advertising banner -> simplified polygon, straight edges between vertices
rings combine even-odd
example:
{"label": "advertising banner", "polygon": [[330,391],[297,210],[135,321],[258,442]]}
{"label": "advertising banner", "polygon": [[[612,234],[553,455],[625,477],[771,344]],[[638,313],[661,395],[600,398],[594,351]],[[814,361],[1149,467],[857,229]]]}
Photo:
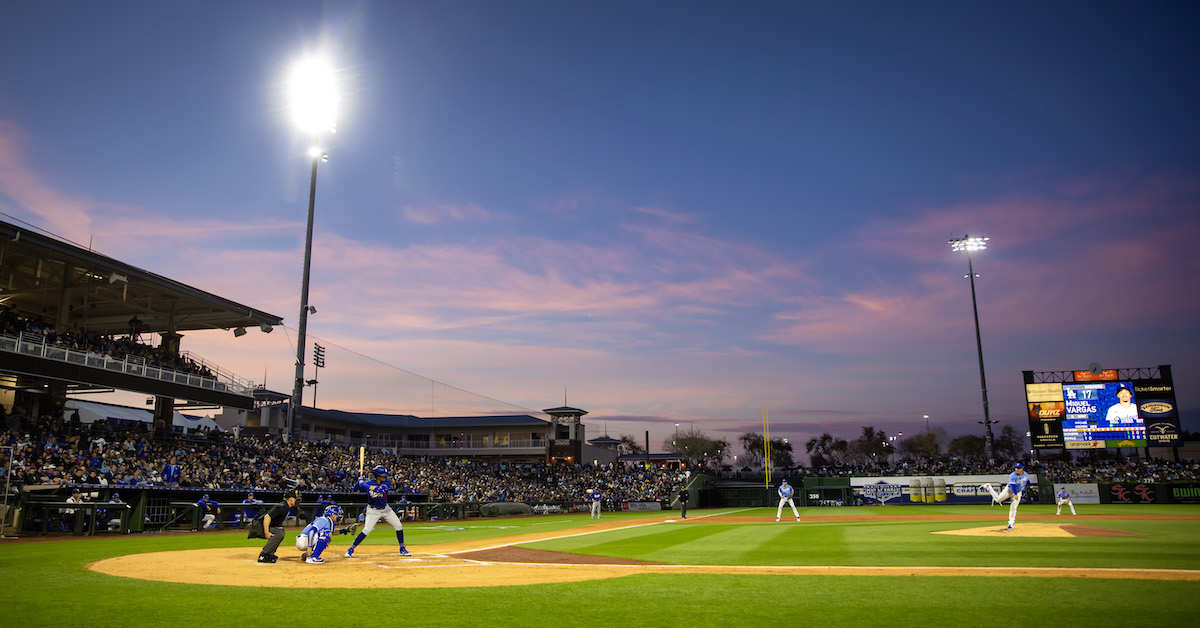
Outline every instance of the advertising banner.
{"label": "advertising banner", "polygon": [[[991,496],[980,486],[987,482],[995,488],[1002,487],[1008,480],[1008,474],[981,474],[954,476],[870,476],[850,478],[850,485],[854,491],[857,503],[870,505],[875,504],[892,505],[911,504],[986,504],[991,502]],[[1036,494],[1037,475],[1031,474],[1032,485]]]}
{"label": "advertising banner", "polygon": [[1099,484],[1089,484],[1075,483],[1073,484],[1053,484],[1054,493],[1057,493],[1059,489],[1066,488],[1069,493],[1074,504],[1101,504]]}
{"label": "advertising banner", "polygon": [[651,502],[622,502],[622,510],[629,511],[655,511],[662,510],[662,503],[655,501]]}
{"label": "advertising banner", "polygon": [[1159,501],[1159,495],[1164,493],[1162,501],[1166,501],[1165,494],[1165,485],[1159,485],[1144,483],[1117,483],[1113,484],[1099,484],[1102,503],[1125,504],[1152,503]]}
{"label": "advertising banner", "polygon": [[1172,484],[1166,485],[1167,500],[1169,503],[1182,504],[1200,504],[1200,483],[1189,483],[1185,484]]}

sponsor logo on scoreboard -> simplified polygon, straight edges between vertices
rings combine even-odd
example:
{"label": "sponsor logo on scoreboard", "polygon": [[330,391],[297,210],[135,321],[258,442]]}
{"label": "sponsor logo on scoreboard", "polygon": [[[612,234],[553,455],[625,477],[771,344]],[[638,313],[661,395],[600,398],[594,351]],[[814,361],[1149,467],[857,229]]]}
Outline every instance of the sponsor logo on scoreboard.
{"label": "sponsor logo on scoreboard", "polygon": [[1140,412],[1148,414],[1165,414],[1170,412],[1175,408],[1172,404],[1160,401],[1152,401],[1141,404],[1139,408]]}

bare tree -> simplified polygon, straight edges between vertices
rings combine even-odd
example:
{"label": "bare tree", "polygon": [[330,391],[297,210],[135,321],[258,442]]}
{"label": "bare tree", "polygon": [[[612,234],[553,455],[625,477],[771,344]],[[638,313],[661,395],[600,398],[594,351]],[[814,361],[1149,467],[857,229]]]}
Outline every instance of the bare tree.
{"label": "bare tree", "polygon": [[900,450],[902,454],[927,463],[932,462],[939,458],[944,450],[944,446],[948,439],[945,429],[938,427],[925,432],[918,433],[910,437],[906,436],[901,445]]}
{"label": "bare tree", "polygon": [[725,458],[729,456],[729,444],[726,440],[709,438],[701,429],[689,428],[676,435],[668,436],[664,441],[664,450],[677,456],[689,466],[698,467],[713,465],[718,468],[724,464]]}
{"label": "bare tree", "polygon": [[985,437],[976,435],[965,435],[957,437],[950,441],[947,452],[949,456],[955,456],[968,461],[981,462],[984,460],[985,452]]}
{"label": "bare tree", "polygon": [[619,439],[621,441],[618,445],[618,452],[621,454],[642,454],[646,453],[645,449],[633,436],[622,434]]}
{"label": "bare tree", "polygon": [[849,444],[849,453],[850,461],[856,464],[875,466],[885,465],[888,456],[894,449],[885,432],[878,430],[872,426],[863,426],[861,436]]}
{"label": "bare tree", "polygon": [[[738,439],[743,448],[747,466],[756,467],[763,466],[765,458],[763,434],[756,432],[748,432],[741,435]],[[771,438],[770,443],[770,454],[772,466],[776,468],[789,467],[795,465],[793,446],[785,438]]]}
{"label": "bare tree", "polygon": [[836,466],[845,462],[849,448],[849,444],[846,440],[832,437],[829,433],[825,433],[820,436],[810,439],[806,445],[806,452],[810,457],[811,465],[816,466]]}
{"label": "bare tree", "polygon": [[1004,459],[1016,461],[1022,459],[1026,448],[1024,436],[1018,433],[1016,429],[1010,425],[1004,425],[1001,429],[1000,434],[995,440],[995,446],[996,454],[999,459]]}

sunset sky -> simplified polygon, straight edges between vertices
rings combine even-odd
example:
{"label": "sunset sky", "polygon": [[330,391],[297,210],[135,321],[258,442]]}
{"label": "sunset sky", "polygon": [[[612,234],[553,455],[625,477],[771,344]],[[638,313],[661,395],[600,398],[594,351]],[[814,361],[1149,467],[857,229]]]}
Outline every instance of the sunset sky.
{"label": "sunset sky", "polygon": [[309,177],[308,141],[290,124],[284,86],[289,67],[306,54],[323,50],[338,69],[340,117],[318,174],[309,338],[328,347],[316,405],[335,409],[419,414],[534,411],[566,404],[587,409],[588,436],[650,433],[654,450],[680,423],[732,441],[770,416],[772,434],[802,442],[825,431],[851,439],[868,423],[892,434],[942,426],[952,435],[981,433],[982,405],[966,258],[946,243],[965,234],[989,236],[991,248],[973,257],[992,418],[1026,431],[1021,371],[1172,366],[1184,428],[1200,428],[1200,5],[1194,2],[760,2],[456,0],[329,2],[17,1],[0,4],[0,219],[33,225],[72,242],[284,318],[288,329],[237,337],[225,330],[189,333],[182,347],[275,390],[291,393]]}

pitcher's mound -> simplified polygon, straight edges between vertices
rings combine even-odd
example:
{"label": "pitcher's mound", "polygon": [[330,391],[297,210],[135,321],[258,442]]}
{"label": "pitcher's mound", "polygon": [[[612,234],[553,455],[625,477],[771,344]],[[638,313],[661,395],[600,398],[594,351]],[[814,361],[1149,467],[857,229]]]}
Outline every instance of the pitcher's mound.
{"label": "pitcher's mound", "polygon": [[939,534],[968,536],[1023,537],[1041,537],[1045,538],[1056,537],[1104,537],[1137,536],[1142,533],[1119,530],[1087,525],[1035,523],[1019,523],[1009,531],[1004,524],[984,527],[938,531],[933,532]]}

